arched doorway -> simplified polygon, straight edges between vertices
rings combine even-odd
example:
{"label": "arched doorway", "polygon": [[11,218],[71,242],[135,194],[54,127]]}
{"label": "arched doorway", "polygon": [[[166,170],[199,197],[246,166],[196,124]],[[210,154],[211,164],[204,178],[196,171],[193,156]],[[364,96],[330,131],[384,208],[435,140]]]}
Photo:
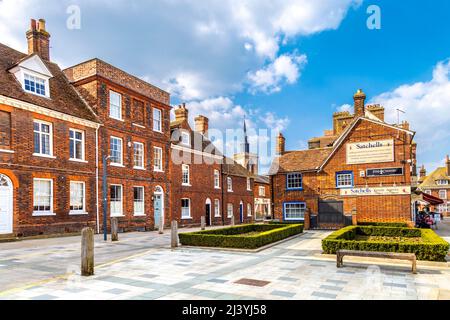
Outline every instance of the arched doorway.
{"label": "arched doorway", "polygon": [[159,228],[161,224],[164,225],[164,191],[162,187],[158,186],[155,189],[153,197],[154,218],[154,222],[155,228]]}
{"label": "arched doorway", "polygon": [[239,209],[240,215],[240,219],[241,225],[244,221],[244,204],[242,200],[240,203]]}
{"label": "arched doorway", "polygon": [[212,204],[211,199],[207,198],[206,202],[205,213],[205,220],[207,225],[210,226],[212,225],[211,210],[211,208]]}
{"label": "arched doorway", "polygon": [[11,179],[5,175],[0,174],[0,234],[9,234],[13,233],[13,185]]}

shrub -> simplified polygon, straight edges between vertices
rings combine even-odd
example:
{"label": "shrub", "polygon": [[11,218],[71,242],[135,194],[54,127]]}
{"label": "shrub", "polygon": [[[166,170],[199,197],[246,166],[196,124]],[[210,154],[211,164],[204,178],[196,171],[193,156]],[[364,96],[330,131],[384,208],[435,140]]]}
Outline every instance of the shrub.
{"label": "shrub", "polygon": [[[181,244],[191,246],[216,247],[231,248],[254,249],[285,239],[303,232],[303,225],[275,225],[246,225],[213,230],[204,231],[189,233],[181,233],[179,236]],[[251,232],[259,232],[259,234],[251,235],[242,235]]]}
{"label": "shrub", "polygon": [[407,228],[408,226],[408,224],[407,223],[399,222],[383,223],[379,222],[358,222],[358,226],[368,226],[387,227],[392,227]]}
{"label": "shrub", "polygon": [[[339,250],[373,251],[384,252],[415,253],[418,260],[437,261],[444,261],[449,251],[450,245],[431,230],[412,229],[404,228],[374,227],[365,227],[351,226],[340,230],[332,234],[322,241],[322,246],[324,253],[331,254],[335,254]],[[406,242],[398,242],[394,241],[390,242],[382,241],[361,241],[355,240],[357,235],[380,236],[413,238],[422,237],[422,243]]]}

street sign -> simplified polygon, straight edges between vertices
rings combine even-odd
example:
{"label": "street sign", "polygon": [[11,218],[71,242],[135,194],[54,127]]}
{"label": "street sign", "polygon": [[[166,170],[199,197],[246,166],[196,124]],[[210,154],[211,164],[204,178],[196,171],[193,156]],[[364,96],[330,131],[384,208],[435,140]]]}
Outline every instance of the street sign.
{"label": "street sign", "polygon": [[368,169],[367,172],[367,177],[374,177],[393,176],[400,176],[404,175],[404,171],[402,167],[398,167],[400,168],[386,168],[372,169]]}

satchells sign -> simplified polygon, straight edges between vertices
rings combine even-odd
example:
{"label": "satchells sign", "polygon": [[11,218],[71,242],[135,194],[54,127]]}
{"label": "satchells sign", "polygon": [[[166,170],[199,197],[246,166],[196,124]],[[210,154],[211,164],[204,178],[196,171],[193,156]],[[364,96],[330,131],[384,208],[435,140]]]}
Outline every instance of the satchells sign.
{"label": "satchells sign", "polygon": [[341,189],[341,196],[378,196],[401,195],[411,195],[411,186],[402,186],[400,187],[374,187],[370,188],[370,187],[357,188]]}
{"label": "satchells sign", "polygon": [[355,164],[362,164],[377,163],[394,162],[394,140],[392,139],[390,140],[384,140],[367,142],[349,143],[346,146],[346,160],[348,165]]}

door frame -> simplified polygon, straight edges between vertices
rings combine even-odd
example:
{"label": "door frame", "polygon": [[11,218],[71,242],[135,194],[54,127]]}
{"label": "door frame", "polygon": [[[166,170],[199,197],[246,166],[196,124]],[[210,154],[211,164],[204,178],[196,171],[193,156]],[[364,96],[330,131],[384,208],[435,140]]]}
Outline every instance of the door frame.
{"label": "door frame", "polygon": [[[157,195],[160,196],[161,196],[161,214],[163,222],[163,226],[165,223],[164,196],[164,189],[160,186],[156,186],[154,191],[153,194],[155,196],[155,200]],[[158,226],[159,228],[159,225],[160,221],[156,222],[155,217],[155,202],[153,202],[153,215],[155,227]]]}
{"label": "door frame", "polygon": [[240,222],[243,223],[244,223],[244,202],[242,201],[241,200],[239,206],[240,218]]}
{"label": "door frame", "polygon": [[9,186],[9,198],[10,218],[10,229],[5,232],[1,232],[0,230],[0,234],[12,234],[14,229],[14,186],[12,181],[8,176],[4,174],[0,174],[0,177],[4,177],[7,182]]}
{"label": "door frame", "polygon": [[212,226],[212,203],[210,198],[207,198],[205,204],[205,219],[207,219],[208,217],[206,217],[206,209],[209,205],[209,216],[209,220],[206,221],[206,223],[208,226]]}

